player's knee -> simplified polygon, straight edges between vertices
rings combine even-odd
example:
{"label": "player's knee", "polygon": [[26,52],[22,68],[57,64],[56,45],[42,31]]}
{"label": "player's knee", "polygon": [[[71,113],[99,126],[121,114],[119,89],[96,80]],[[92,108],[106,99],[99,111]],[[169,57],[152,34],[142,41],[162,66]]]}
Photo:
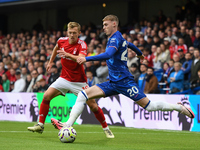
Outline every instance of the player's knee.
{"label": "player's knee", "polygon": [[89,100],[86,102],[87,104],[93,112],[97,111],[98,110],[98,106],[95,100]]}
{"label": "player's knee", "polygon": [[51,100],[51,96],[47,93],[44,93],[43,98],[44,100],[49,101]]}

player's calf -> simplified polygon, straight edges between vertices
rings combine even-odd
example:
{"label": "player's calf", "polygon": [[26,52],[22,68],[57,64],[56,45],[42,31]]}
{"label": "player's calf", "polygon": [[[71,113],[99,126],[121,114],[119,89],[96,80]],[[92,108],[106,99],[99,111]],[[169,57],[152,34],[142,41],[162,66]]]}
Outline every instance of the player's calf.
{"label": "player's calf", "polygon": [[160,101],[154,101],[153,103],[151,100],[145,109],[149,111],[155,111],[159,110],[164,111],[170,111],[175,110],[191,118],[194,118],[195,116],[193,112],[190,108],[188,108],[181,103],[180,102],[177,104],[171,104],[166,102]]}

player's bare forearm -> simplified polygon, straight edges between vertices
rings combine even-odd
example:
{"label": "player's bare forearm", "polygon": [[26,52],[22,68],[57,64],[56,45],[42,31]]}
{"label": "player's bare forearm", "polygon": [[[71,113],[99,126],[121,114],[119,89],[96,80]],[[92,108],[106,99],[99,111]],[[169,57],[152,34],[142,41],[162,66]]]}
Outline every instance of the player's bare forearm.
{"label": "player's bare forearm", "polygon": [[77,62],[77,58],[81,56],[74,55],[67,53],[66,56],[67,57],[71,59],[76,62]]}
{"label": "player's bare forearm", "polygon": [[77,62],[77,59],[80,57],[85,57],[85,55],[81,54],[77,55],[79,56],[71,54],[66,52],[63,50],[59,50],[61,49],[57,50],[57,52],[59,55],[61,57],[66,58],[64,57],[69,58],[74,61]]}
{"label": "player's bare forearm", "polygon": [[57,43],[53,50],[49,63],[52,63],[54,60],[57,54],[58,47]]}
{"label": "player's bare forearm", "polygon": [[48,63],[46,68],[47,72],[49,72],[53,64],[53,62],[57,54],[58,45],[56,43],[56,45],[53,50],[49,63]]}

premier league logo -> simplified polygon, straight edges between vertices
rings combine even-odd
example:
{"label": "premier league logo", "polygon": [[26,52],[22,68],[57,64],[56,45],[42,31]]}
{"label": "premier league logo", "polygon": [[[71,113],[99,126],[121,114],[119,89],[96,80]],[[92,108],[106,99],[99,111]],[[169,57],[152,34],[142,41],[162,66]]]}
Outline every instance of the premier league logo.
{"label": "premier league logo", "polygon": [[39,113],[38,104],[38,102],[35,94],[34,96],[33,94],[32,99],[32,100],[30,104],[30,110],[29,108],[30,113],[30,117],[32,117],[32,121],[35,122],[37,121]]}
{"label": "premier league logo", "polygon": [[[184,115],[179,112],[178,114],[179,122],[179,126],[182,126],[182,130],[186,130],[190,131],[193,121],[192,119]],[[181,103],[185,106],[190,107],[190,104],[187,97],[183,97],[185,98],[181,98]]]}

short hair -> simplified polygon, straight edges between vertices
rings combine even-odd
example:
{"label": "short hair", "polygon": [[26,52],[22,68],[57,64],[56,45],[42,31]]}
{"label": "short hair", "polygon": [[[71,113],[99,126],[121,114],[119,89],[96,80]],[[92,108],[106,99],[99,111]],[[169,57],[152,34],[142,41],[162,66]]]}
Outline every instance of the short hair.
{"label": "short hair", "polygon": [[117,27],[119,23],[119,20],[117,16],[113,15],[108,15],[104,17],[102,21],[107,21],[107,20],[111,21],[115,21],[117,23]]}
{"label": "short hair", "polygon": [[67,26],[69,28],[67,29],[77,27],[79,32],[81,29],[81,27],[79,23],[75,22],[69,22]]}
{"label": "short hair", "polygon": [[179,36],[178,40],[181,39],[184,41],[184,38],[180,37]]}
{"label": "short hair", "polygon": [[34,69],[34,71],[33,69],[31,73],[35,71],[36,71],[37,75],[38,73],[37,69]]}
{"label": "short hair", "polygon": [[198,48],[194,48],[194,51],[198,51],[199,53],[199,49]]}
{"label": "short hair", "polygon": [[177,63],[181,69],[182,65],[180,62],[176,62],[175,61],[174,65],[174,67]]}
{"label": "short hair", "polygon": [[15,74],[18,75],[22,74],[21,73],[21,71],[20,70],[16,70]]}
{"label": "short hair", "polygon": [[172,59],[171,58],[168,62],[172,61],[174,64],[174,60]]}
{"label": "short hair", "polygon": [[185,56],[187,54],[191,55],[191,53],[187,52],[186,52]]}
{"label": "short hair", "polygon": [[150,69],[154,72],[154,68],[150,67],[148,67],[147,70]]}
{"label": "short hair", "polygon": [[145,46],[144,51],[149,52],[150,52],[150,50],[147,46],[146,48]]}
{"label": "short hair", "polygon": [[12,63],[10,61],[5,64],[7,65],[12,65]]}
{"label": "short hair", "polygon": [[[8,79],[8,77],[6,73],[5,73],[1,76],[5,75],[6,79]],[[199,69],[199,71],[200,71],[200,70]]]}
{"label": "short hair", "polygon": [[148,64],[150,62],[148,60],[144,58],[143,61],[147,61]]}
{"label": "short hair", "polygon": [[52,65],[52,68],[56,68],[57,70],[57,66],[56,65]]}
{"label": "short hair", "polygon": [[24,65],[23,67],[22,65],[21,70],[24,68],[27,70],[27,69]]}
{"label": "short hair", "polygon": [[39,60],[34,60],[34,63],[37,62],[39,63]]}
{"label": "short hair", "polygon": [[92,71],[90,70],[86,70],[86,72],[91,72],[92,74]]}
{"label": "short hair", "polygon": [[145,64],[140,64],[141,67],[142,65],[146,67],[147,70],[148,66]]}

